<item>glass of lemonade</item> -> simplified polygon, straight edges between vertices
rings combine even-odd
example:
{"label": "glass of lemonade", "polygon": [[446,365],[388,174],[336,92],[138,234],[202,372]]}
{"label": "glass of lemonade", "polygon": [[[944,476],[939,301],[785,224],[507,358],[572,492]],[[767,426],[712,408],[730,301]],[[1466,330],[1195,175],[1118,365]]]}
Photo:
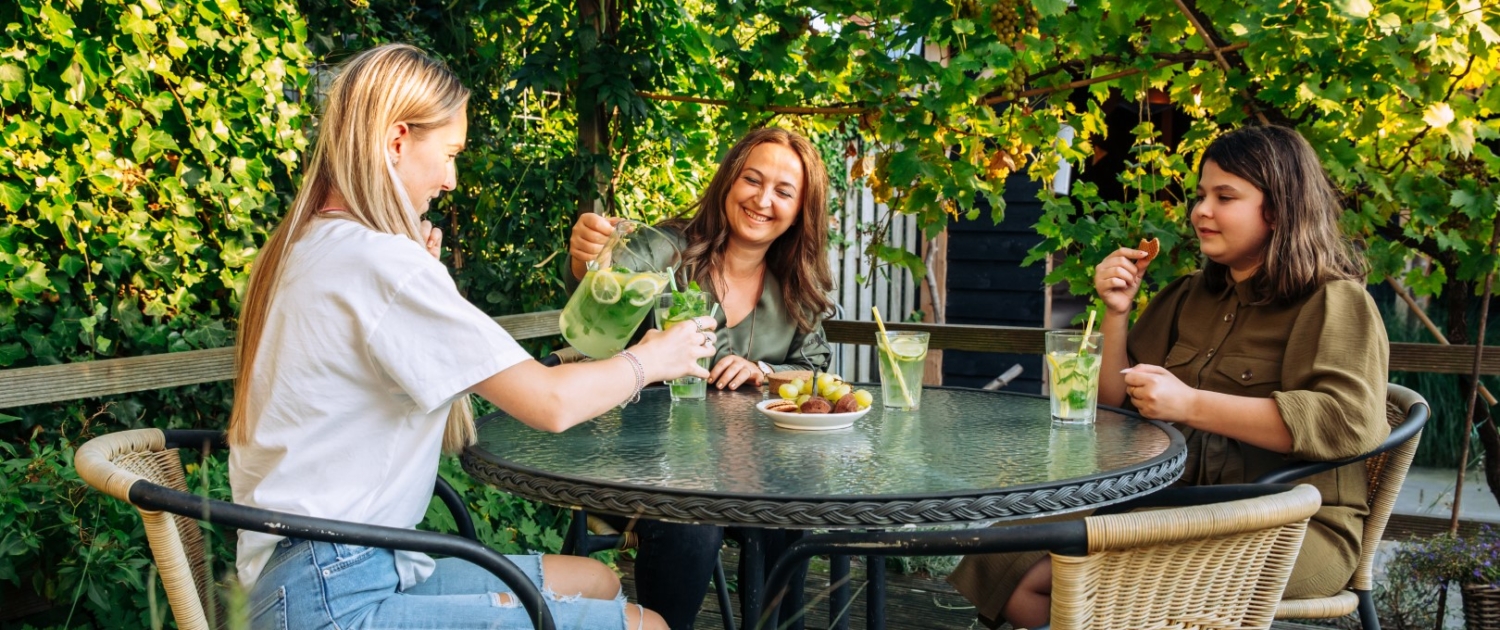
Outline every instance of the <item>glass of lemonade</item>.
{"label": "glass of lemonade", "polygon": [[884,407],[909,411],[919,410],[929,337],[929,333],[908,331],[888,331],[883,333],[877,333],[877,337],[883,336],[884,341],[877,339],[877,359],[882,387],[882,398]]}
{"label": "glass of lemonade", "polygon": [[[681,322],[695,318],[710,315],[707,294],[700,290],[696,282],[692,282],[685,290],[666,293],[658,297],[655,314],[659,329],[664,329]],[[670,395],[673,401],[706,398],[706,379],[690,376],[684,376],[669,382]],[[702,357],[698,362],[701,367],[708,368],[710,357]]]}
{"label": "glass of lemonade", "polygon": [[1089,333],[1086,340],[1082,331],[1047,331],[1045,338],[1045,358],[1049,372],[1048,379],[1052,421],[1066,423],[1093,423],[1095,418],[1101,361],[1102,333]]}
{"label": "glass of lemonade", "polygon": [[670,269],[657,269],[648,256],[633,251],[629,243],[635,235],[651,228],[632,221],[621,221],[616,227],[602,254],[587,265],[587,272],[561,313],[559,322],[562,335],[570,345],[586,356],[596,359],[608,358],[623,350],[651,308],[656,298],[668,284]]}

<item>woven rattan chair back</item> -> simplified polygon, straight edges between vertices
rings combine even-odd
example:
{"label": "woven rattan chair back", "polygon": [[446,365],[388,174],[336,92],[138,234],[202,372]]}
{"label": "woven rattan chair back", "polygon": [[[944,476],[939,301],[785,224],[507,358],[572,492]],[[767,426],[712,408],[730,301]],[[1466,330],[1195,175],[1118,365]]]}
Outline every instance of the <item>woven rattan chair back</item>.
{"label": "woven rattan chair back", "polygon": [[1087,518],[1089,554],[1082,556],[1053,555],[1052,630],[1155,629],[1244,629],[1269,627],[1305,533],[1308,518],[1322,505],[1319,492],[1304,484],[1289,491],[1263,497],[1191,507],[1143,511]]}
{"label": "woven rattan chair back", "polygon": [[[1368,630],[1376,630],[1380,627],[1371,603],[1361,604],[1361,597],[1368,600],[1373,584],[1374,561],[1401,488],[1419,444],[1421,434],[1419,430],[1409,439],[1378,455],[1365,459],[1367,479],[1367,502],[1369,509],[1362,536],[1360,559],[1346,589],[1330,597],[1283,600],[1277,611],[1277,619],[1307,619],[1340,617],[1360,610],[1362,626]],[[1418,416],[1425,422],[1428,404],[1422,396],[1408,388],[1394,384],[1388,384],[1386,416],[1393,431]]]}
{"label": "woven rattan chair back", "polygon": [[[224,620],[214,588],[201,529],[195,520],[160,511],[138,508],[145,526],[148,542],[172,612],[180,630],[215,630],[209,620]],[[163,432],[153,429],[118,432],[94,438],[81,447],[75,456],[75,467],[81,478],[92,487],[128,504],[130,486],[141,480],[182,491],[187,491],[182,464],[177,449],[166,449]]]}

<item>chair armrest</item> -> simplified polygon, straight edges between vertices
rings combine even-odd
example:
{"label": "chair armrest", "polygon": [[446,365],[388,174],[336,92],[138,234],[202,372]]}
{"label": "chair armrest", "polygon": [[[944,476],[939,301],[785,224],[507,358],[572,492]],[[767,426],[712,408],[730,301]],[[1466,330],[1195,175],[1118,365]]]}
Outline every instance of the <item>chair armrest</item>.
{"label": "chair armrest", "polygon": [[1394,428],[1380,446],[1366,453],[1348,459],[1326,462],[1293,462],[1269,472],[1256,479],[1253,483],[1286,483],[1367,459],[1387,452],[1408,441],[1423,429],[1427,417],[1424,404],[1424,411],[1415,417],[1410,418]]}
{"label": "chair armrest", "polygon": [[161,431],[165,442],[165,448],[188,448],[202,450],[214,451],[228,448],[226,433],[222,431],[202,429],[170,429]]}
{"label": "chair armrest", "polygon": [[[162,430],[166,448],[187,448],[212,451],[227,448],[227,435],[224,431],[197,429]],[[439,475],[435,481],[434,493],[448,509],[456,524],[459,535],[473,541],[478,540],[471,516],[461,495]]]}
{"label": "chair armrest", "polygon": [[457,536],[417,530],[347,522],[265,510],[202,497],[141,480],[131,485],[128,494],[131,503],[142,508],[169,512],[181,516],[242,529],[289,537],[443,555],[465,559],[487,570],[511,587],[539,630],[553,630],[555,625],[541,594],[522,571],[501,554],[475,541]]}
{"label": "chair armrest", "polygon": [[458,531],[458,535],[469,540],[478,541],[471,515],[463,498],[446,480],[439,475],[436,479],[434,490],[434,495],[438,497],[449,511],[456,524]]}
{"label": "chair armrest", "polygon": [[1258,484],[1241,484],[1175,487],[1156,492],[1136,499],[1103,507],[1094,511],[1094,516],[1124,513],[1132,510],[1149,508],[1185,507],[1248,499],[1282,493],[1292,490],[1295,486],[1291,484],[1256,483]]}
{"label": "chair armrest", "polygon": [[559,365],[582,362],[590,359],[577,350],[569,346],[565,346],[538,360],[541,364],[548,367],[555,367]]}

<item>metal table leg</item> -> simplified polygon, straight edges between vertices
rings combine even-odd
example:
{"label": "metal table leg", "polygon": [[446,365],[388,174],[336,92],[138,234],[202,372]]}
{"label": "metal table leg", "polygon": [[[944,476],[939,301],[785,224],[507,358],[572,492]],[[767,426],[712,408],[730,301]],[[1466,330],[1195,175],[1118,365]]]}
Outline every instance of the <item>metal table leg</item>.
{"label": "metal table leg", "polygon": [[832,555],[830,559],[830,586],[832,590],[829,600],[829,608],[830,630],[848,630],[849,626],[851,591],[849,582],[850,566],[850,557],[846,555]]}
{"label": "metal table leg", "polygon": [[744,528],[739,530],[741,535],[740,569],[741,573],[740,587],[741,605],[741,623],[747,628],[753,629],[763,627],[760,622],[763,610],[763,590],[765,582],[765,566],[764,562],[765,546],[764,531],[758,528]]}

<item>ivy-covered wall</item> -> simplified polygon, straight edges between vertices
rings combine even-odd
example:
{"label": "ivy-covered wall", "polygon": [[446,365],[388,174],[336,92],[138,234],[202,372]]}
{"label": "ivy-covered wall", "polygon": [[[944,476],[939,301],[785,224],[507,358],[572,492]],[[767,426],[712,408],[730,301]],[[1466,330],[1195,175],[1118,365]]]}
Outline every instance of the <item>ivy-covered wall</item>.
{"label": "ivy-covered wall", "polygon": [[[0,369],[227,346],[253,254],[292,199],[310,136],[321,68],[384,40],[413,42],[444,58],[474,91],[468,151],[460,161],[462,188],[438,203],[431,217],[445,227],[449,262],[470,298],[495,315],[557,307],[564,294],[549,256],[565,239],[573,190],[573,129],[565,104],[512,97],[502,83],[516,64],[515,52],[497,44],[523,27],[521,6],[455,15],[440,3],[259,0],[11,0],[0,5]],[[70,468],[75,447],[95,435],[131,427],[225,427],[231,393],[227,382],[0,411],[0,593],[10,601],[49,600],[51,611],[17,620],[0,605],[0,627],[141,628],[171,623],[152,573],[140,521],[130,508],[87,488]],[[471,484],[450,460],[443,473],[470,497],[481,538],[502,552],[559,548],[559,513]],[[227,499],[222,459],[190,467],[193,486]],[[221,572],[228,571],[232,550],[217,532],[211,536]],[[435,511],[429,527],[449,528],[452,521]]]}

